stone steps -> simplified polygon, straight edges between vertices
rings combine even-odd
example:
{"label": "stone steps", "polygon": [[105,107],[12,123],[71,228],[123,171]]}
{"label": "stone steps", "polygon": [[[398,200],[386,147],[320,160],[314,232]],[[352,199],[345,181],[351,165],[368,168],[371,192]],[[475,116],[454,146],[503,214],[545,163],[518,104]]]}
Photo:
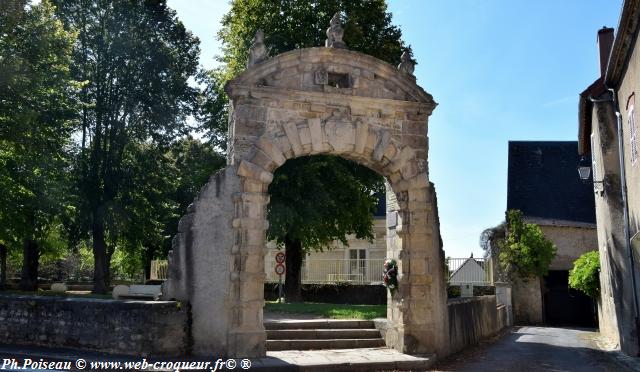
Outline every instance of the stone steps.
{"label": "stone steps", "polygon": [[376,329],[283,329],[279,330],[267,330],[267,339],[272,340],[282,340],[293,339],[297,340],[320,339],[361,339],[380,338],[380,332]]}
{"label": "stone steps", "polygon": [[328,339],[306,340],[267,340],[267,350],[270,351],[295,350],[313,350],[336,349],[348,349],[363,348],[380,347],[385,346],[384,340],[381,338],[374,338],[372,339]]}
{"label": "stone steps", "polygon": [[265,321],[264,326],[266,330],[300,329],[371,329],[375,328],[374,322],[369,320],[344,320],[322,319],[313,319],[309,320],[283,320]]}
{"label": "stone steps", "polygon": [[296,350],[314,350],[367,348],[384,347],[385,343],[375,326],[373,321],[349,320],[328,320],[324,319],[319,320],[279,321],[265,322],[265,328],[267,332],[267,351]]}

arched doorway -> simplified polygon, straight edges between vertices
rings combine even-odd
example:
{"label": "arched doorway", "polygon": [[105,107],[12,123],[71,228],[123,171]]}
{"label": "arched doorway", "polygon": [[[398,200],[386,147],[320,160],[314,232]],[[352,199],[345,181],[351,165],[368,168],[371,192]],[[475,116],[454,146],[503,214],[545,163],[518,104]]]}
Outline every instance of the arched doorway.
{"label": "arched doorway", "polygon": [[263,356],[265,352],[265,332],[262,321],[264,270],[264,255],[266,251],[266,209],[269,199],[267,191],[275,170],[289,158],[319,154],[338,155],[366,166],[386,177],[390,187],[389,198],[395,206],[388,224],[387,256],[399,260],[399,290],[388,298],[388,318],[387,345],[408,353],[444,353],[448,345],[446,296],[435,191],[428,178],[427,147],[427,120],[436,105],[431,96],[416,85],[414,77],[370,56],[344,49],[328,48],[306,48],[285,53],[253,66],[228,83],[226,90],[231,99],[228,167],[214,175],[181,221],[170,258],[169,278],[163,289],[165,298],[188,301],[191,306],[193,353],[248,357]]}

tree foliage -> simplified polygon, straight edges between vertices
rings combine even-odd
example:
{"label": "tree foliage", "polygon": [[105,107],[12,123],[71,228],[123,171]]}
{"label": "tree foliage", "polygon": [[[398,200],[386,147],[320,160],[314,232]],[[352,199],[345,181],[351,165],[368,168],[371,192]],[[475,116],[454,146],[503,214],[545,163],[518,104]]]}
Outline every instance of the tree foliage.
{"label": "tree foliage", "polygon": [[356,238],[373,240],[374,236],[371,227],[373,220],[373,213],[378,202],[378,196],[384,192],[384,185],[380,181],[380,176],[367,168],[342,158],[331,156],[314,156],[290,159],[274,173],[274,178],[269,187],[270,201],[268,208],[269,227],[267,237],[280,245],[284,245],[287,240],[300,242],[305,252],[313,250],[321,250],[336,241],[348,246],[347,235],[354,234]]}
{"label": "tree foliage", "polygon": [[599,278],[600,268],[599,251],[591,251],[581,255],[574,263],[574,267],[569,274],[569,285],[570,287],[581,291],[593,298],[597,297],[600,292],[600,285]]}
{"label": "tree foliage", "polygon": [[[157,178],[143,179],[129,170],[141,165],[133,165],[132,161],[150,161],[147,157],[138,158],[140,146],[167,148],[176,137],[187,133],[186,119],[196,106],[197,90],[188,85],[188,79],[197,73],[199,42],[182,24],[164,0],[131,1],[123,0],[55,0],[59,15],[69,28],[78,30],[78,40],[74,48],[73,71],[75,78],[86,83],[80,94],[82,105],[82,148],[77,169],[80,199],[80,215],[86,218],[78,222],[91,232],[95,262],[94,291],[100,293],[106,292],[110,276],[110,261],[117,243],[123,239],[123,229],[119,221],[126,221],[141,228],[157,230],[157,226],[150,226],[145,218],[149,215],[135,207],[125,207],[124,200],[135,205],[144,205],[147,198],[153,198],[151,194],[139,194],[140,182],[156,182]],[[133,203],[134,195],[143,198]],[[156,156],[153,162],[161,160]]]}
{"label": "tree foliage", "polygon": [[24,250],[24,261],[21,288],[35,290],[40,255],[48,249],[52,249],[50,235],[60,232],[60,215],[65,212],[71,144],[71,135],[75,125],[75,105],[73,94],[78,85],[70,77],[71,50],[75,37],[74,33],[65,31],[61,23],[54,15],[54,9],[48,0],[44,0],[40,4],[28,6],[26,1],[8,0],[2,2],[0,14],[0,190],[0,242],[14,249],[22,243]]}
{"label": "tree foliage", "polygon": [[509,210],[507,213],[507,234],[505,239],[501,242],[499,257],[502,270],[508,274],[515,274],[524,279],[536,276],[541,277],[547,274],[548,268],[556,253],[556,248],[553,243],[546,238],[539,226],[524,222],[522,212],[518,210]]}

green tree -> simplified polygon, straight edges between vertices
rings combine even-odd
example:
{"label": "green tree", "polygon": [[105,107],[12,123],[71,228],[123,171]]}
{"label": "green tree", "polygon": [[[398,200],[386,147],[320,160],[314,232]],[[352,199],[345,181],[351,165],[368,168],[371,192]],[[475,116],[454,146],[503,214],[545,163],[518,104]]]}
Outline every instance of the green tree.
{"label": "green tree", "polygon": [[574,267],[569,274],[569,285],[570,287],[581,291],[592,298],[596,298],[600,292],[600,285],[599,278],[600,268],[599,251],[591,251],[581,255],[574,263]]}
{"label": "green tree", "polygon": [[122,191],[117,197],[115,202],[122,210],[116,212],[117,219],[109,222],[111,238],[124,252],[125,262],[128,266],[125,270],[131,278],[134,273],[139,274],[142,269],[148,274],[151,261],[157,253],[162,251],[166,238],[165,229],[170,220],[178,218],[178,204],[172,198],[178,185],[178,172],[166,148],[149,143],[140,144],[132,143],[127,148],[123,162],[124,173]]}
{"label": "green tree", "polygon": [[[173,166],[177,171],[176,188],[169,197],[177,203],[178,215],[174,218],[170,219],[165,226],[165,236],[170,237],[177,235],[179,218],[186,213],[187,207],[191,204],[201,188],[208,180],[211,175],[226,165],[226,158],[214,150],[211,145],[191,136],[187,136],[177,141],[170,147],[168,155],[172,160]],[[162,255],[166,256],[167,252],[171,249],[171,240],[167,238]]]}
{"label": "green tree", "polygon": [[129,186],[141,187],[129,178],[133,175],[127,169],[128,151],[135,151],[139,144],[166,148],[175,138],[188,132],[186,119],[196,106],[197,90],[189,86],[188,79],[197,73],[199,50],[199,42],[176,17],[176,12],[167,7],[164,0],[129,1],[124,0],[54,0],[60,16],[68,28],[78,30],[78,41],[74,46],[73,73],[77,80],[87,82],[80,94],[82,103],[81,122],[82,127],[81,150],[77,165],[79,184],[81,224],[91,233],[94,259],[94,293],[105,293],[110,279],[110,262],[117,245],[124,237],[116,220],[134,221],[128,214],[132,212],[122,205]]}
{"label": "green tree", "polygon": [[547,274],[549,266],[556,254],[556,248],[553,243],[546,238],[538,225],[523,222],[523,215],[521,211],[517,210],[509,210],[507,213],[507,234],[505,239],[499,244],[500,248],[499,257],[502,270],[508,275],[516,274],[521,278],[526,279],[532,277],[541,277]]}
{"label": "green tree", "polygon": [[128,151],[124,163],[127,174],[122,194],[118,199],[118,203],[123,209],[122,218],[113,223],[114,231],[120,231],[116,235],[121,236],[118,246],[123,247],[131,267],[126,271],[133,272],[143,268],[148,277],[152,259],[165,256],[170,248],[171,239],[177,232],[179,218],[186,213],[187,208],[197,194],[200,188],[214,172],[226,165],[226,159],[214,151],[210,145],[190,136],[186,136],[173,143],[168,149],[150,144],[132,145]]}
{"label": "green tree", "polygon": [[34,291],[37,287],[39,257],[53,244],[49,237],[57,234],[54,230],[60,230],[59,216],[63,213],[68,186],[69,154],[71,147],[71,134],[74,129],[75,103],[72,97],[77,86],[73,81],[70,74],[71,53],[75,35],[64,30],[62,23],[54,16],[54,8],[48,0],[43,1],[37,5],[28,5],[26,1],[16,0],[2,1],[0,8],[0,190],[0,243],[14,248],[22,242],[23,250],[23,266],[21,280],[21,289]]}
{"label": "green tree", "polygon": [[[221,30],[218,35],[222,43],[223,54],[219,58],[221,66],[202,77],[207,84],[199,119],[214,145],[224,149],[226,143],[227,123],[226,105],[228,101],[223,89],[225,83],[245,68],[252,38],[258,29],[264,30],[266,44],[271,48],[271,55],[276,55],[293,49],[323,46],[330,19],[337,11],[344,14],[345,41],[350,49],[369,54],[392,64],[397,64],[405,47],[399,28],[391,24],[391,17],[384,0],[306,0],[290,1],[234,0],[228,13],[223,17]],[[346,243],[345,234],[355,232],[358,237],[370,238],[372,234],[371,205],[375,201],[370,192],[382,189],[382,178],[364,167],[352,164],[348,166],[335,158],[320,156],[320,157],[291,160],[277,170],[269,190],[271,197],[268,215],[270,225],[268,237],[285,246],[287,257],[285,288],[287,301],[300,301],[300,268],[304,255],[303,249],[321,249],[335,239]],[[352,181],[353,186],[335,187]]]}

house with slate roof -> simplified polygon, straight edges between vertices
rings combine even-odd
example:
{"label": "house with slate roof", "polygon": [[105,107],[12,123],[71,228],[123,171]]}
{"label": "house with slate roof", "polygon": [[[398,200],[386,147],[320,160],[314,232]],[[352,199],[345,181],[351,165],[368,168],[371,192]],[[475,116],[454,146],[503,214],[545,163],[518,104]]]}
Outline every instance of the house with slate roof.
{"label": "house with slate roof", "polygon": [[577,141],[509,141],[507,210],[516,209],[522,211],[525,222],[537,224],[548,239],[554,243],[557,249],[557,254],[550,266],[549,273],[546,277],[515,284],[513,289],[514,315],[516,323],[543,323],[559,325],[595,326],[594,304],[588,297],[568,288],[568,271],[573,268],[573,262],[583,253],[598,249],[596,226],[594,196],[592,185],[582,182],[578,176],[577,167],[579,160]]}

